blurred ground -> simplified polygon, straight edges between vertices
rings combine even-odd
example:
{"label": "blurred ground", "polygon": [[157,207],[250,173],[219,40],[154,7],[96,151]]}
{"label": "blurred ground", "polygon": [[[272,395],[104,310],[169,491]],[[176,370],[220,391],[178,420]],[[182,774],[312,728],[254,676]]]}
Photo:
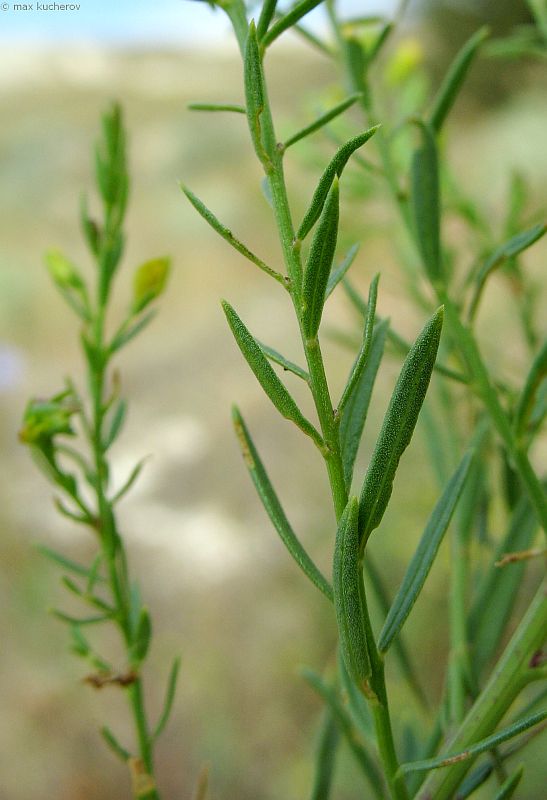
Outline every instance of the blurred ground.
{"label": "blurred ground", "polygon": [[[133,179],[125,273],[118,282],[118,311],[123,310],[132,268],[150,256],[172,254],[174,275],[154,325],[124,353],[118,364],[131,410],[128,425],[113,453],[119,481],[141,455],[152,454],[144,476],[121,509],[134,570],[141,579],[155,624],[155,642],[148,674],[149,706],[158,710],[170,656],[182,653],[182,677],[173,721],[158,750],[158,770],[166,798],[189,798],[201,763],[211,763],[212,797],[221,800],[273,800],[306,797],[310,786],[312,740],[320,705],[296,672],[302,662],[321,670],[332,654],[335,638],[331,611],[293,567],[260,508],[242,464],[230,426],[230,403],[239,402],[295,527],[324,569],[328,572],[333,530],[325,478],[310,446],[285,423],[278,420],[256,386],[226,330],[218,299],[226,296],[259,337],[296,359],[293,320],[284,294],[212,233],[182,197],[176,181],[180,177],[258,254],[278,253],[243,117],[190,114],[185,107],[190,100],[241,102],[240,67],[235,54],[125,53],[65,49],[61,52],[3,52],[0,85],[0,430],[4,469],[0,488],[2,532],[0,543],[1,658],[0,793],[1,800],[116,800],[129,797],[125,770],[110,759],[96,730],[106,720],[121,736],[129,736],[123,704],[114,691],[95,693],[79,684],[86,668],[66,653],[66,632],[45,610],[64,601],[57,571],[32,548],[33,541],[45,542],[83,560],[93,545],[54,512],[50,490],[15,439],[21,413],[28,395],[47,395],[59,389],[66,374],[82,377],[74,321],[49,283],[41,259],[46,247],[58,246],[87,268],[78,228],[78,199],[82,188],[91,187],[90,155],[101,111],[112,97],[123,101],[130,135]],[[545,87],[530,83],[527,89],[487,114],[461,120],[450,138],[455,168],[480,191],[489,213],[498,213],[507,169],[514,166],[529,176],[537,201],[545,206]],[[437,490],[418,438],[404,461],[380,542],[373,543],[380,562],[389,552],[388,583],[396,586]],[[337,78],[319,55],[281,48],[271,62],[272,94],[285,134],[313,117],[314,97]],[[444,680],[437,667],[445,655],[445,557],[437,564],[408,625],[409,637],[416,637],[415,660],[433,701]],[[413,337],[423,320],[409,306],[391,251],[377,237],[362,249],[354,269],[361,287],[381,268],[380,312],[396,318],[399,331]],[[499,352],[499,322],[509,307],[500,286],[493,286],[484,314],[483,344],[497,368],[518,374],[526,368],[518,342],[509,335],[510,349]],[[367,441],[370,449],[398,363],[387,359],[373,403]],[[288,174],[292,186],[303,185],[303,205],[320,167],[297,148]],[[326,346],[336,395],[351,361],[351,354],[333,343]],[[361,796],[349,757],[343,753],[336,800]],[[353,318],[343,297],[333,297],[328,323],[351,330]],[[396,684],[393,701],[401,723],[409,712],[406,692]],[[547,250],[542,243],[529,256],[530,269],[538,274]],[[519,797],[538,799],[532,776]],[[353,225],[359,206],[349,203],[344,212]],[[305,501],[299,493],[303,475],[306,481]]]}

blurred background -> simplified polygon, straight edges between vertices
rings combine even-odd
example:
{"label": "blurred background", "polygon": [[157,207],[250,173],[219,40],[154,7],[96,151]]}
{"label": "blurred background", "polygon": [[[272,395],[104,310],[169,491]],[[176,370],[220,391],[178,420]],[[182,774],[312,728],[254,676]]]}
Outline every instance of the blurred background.
{"label": "blurred background", "polygon": [[[218,300],[227,298],[259,338],[299,361],[292,314],[283,292],[217,237],[186,202],[176,183],[182,178],[255,253],[280,256],[243,116],[190,113],[187,102],[242,102],[240,60],[223,15],[202,2],[82,2],[80,12],[0,12],[0,432],[2,451],[0,566],[1,642],[0,799],[5,800],[101,800],[130,797],[126,770],[109,755],[97,731],[106,720],[123,741],[131,736],[123,700],[113,688],[97,692],[81,684],[87,667],[68,654],[67,631],[46,612],[66,602],[58,571],[33,546],[40,541],[81,561],[91,558],[94,543],[55,512],[50,489],[16,439],[22,411],[29,396],[49,396],[60,389],[66,374],[83,379],[76,322],[50,283],[42,262],[45,249],[57,245],[85,270],[90,268],[77,225],[80,193],[93,187],[92,151],[102,111],[113,98],[123,103],[129,135],[132,182],[125,267],[118,280],[113,320],[126,308],[134,266],[163,253],[173,256],[173,276],[154,325],[123,352],[118,365],[131,412],[126,429],[113,450],[115,480],[121,481],[138,458],[152,454],[142,477],[119,509],[134,572],[139,576],[155,625],[154,647],[146,673],[149,709],[158,711],[171,656],[182,655],[181,680],[173,719],[158,748],[158,773],[166,799],[190,798],[201,765],[210,764],[212,797],[221,800],[296,800],[308,796],[320,703],[297,672],[306,663],[321,672],[334,656],[335,632],[331,609],[291,563],[257,500],[231,431],[230,404],[238,401],[296,530],[327,574],[332,551],[333,523],[324,471],[308,441],[275,415],[240,357],[226,327]],[[505,213],[508,174],[516,171],[528,181],[530,209],[545,209],[547,198],[545,63],[532,58],[503,62],[484,58],[475,69],[450,123],[446,145],[454,171],[490,220]],[[411,5],[404,26],[389,52],[414,52],[420,79],[412,91],[427,95],[464,39],[486,20],[500,37],[529,19],[524,2],[432,2]],[[382,270],[379,312],[392,317],[399,332],[413,339],[425,318],[408,297],[393,248],[394,212],[382,198],[370,202],[361,172],[348,171],[341,250],[366,237],[353,269],[355,283],[365,292],[372,275]],[[402,464],[391,507],[372,546],[391,590],[395,590],[438,492],[420,429]],[[290,34],[274,47],[267,62],[280,135],[286,137],[339,97],[338,76],[331,62]],[[415,663],[432,703],[438,698],[444,680],[447,554],[445,548],[407,625]],[[492,281],[481,319],[482,346],[493,369],[519,383],[529,362],[503,282]],[[357,335],[356,319],[342,291],[330,303],[325,344],[334,395],[340,391],[353,355],[336,334]],[[313,142],[295,147],[287,161],[296,211],[301,211],[333,146],[321,133]],[[401,360],[389,353],[381,370],[356,474],[361,476]],[[342,750],[335,797],[344,800],[364,795],[350,756]],[[389,665],[398,730],[415,711],[393,665]],[[395,3],[347,2],[341,8],[347,14],[390,13]],[[526,256],[527,267],[539,282],[547,251],[542,241]],[[542,776],[529,770],[519,797],[539,800]],[[521,603],[532,594],[540,566],[531,564]],[[535,742],[523,759],[537,762],[541,743]],[[357,111],[346,122],[355,130],[362,124]],[[313,14],[316,31],[325,27],[321,14]],[[287,381],[304,405],[308,401],[288,377]]]}

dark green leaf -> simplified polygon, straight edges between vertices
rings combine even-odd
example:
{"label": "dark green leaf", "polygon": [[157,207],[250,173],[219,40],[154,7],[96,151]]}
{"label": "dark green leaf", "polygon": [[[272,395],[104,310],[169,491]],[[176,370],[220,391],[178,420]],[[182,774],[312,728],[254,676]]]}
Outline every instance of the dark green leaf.
{"label": "dark green leaf", "polygon": [[378,647],[381,652],[386,652],[400,631],[420,593],[431,568],[444,535],[447,529],[468,476],[473,454],[467,453],[448,483],[446,488],[436,505],[427,523],[419,544],[404,577],[400,588],[394,600],[379,637]]}
{"label": "dark green leaf", "polygon": [[533,414],[534,407],[539,391],[541,384],[547,379],[547,340],[546,340],[534,359],[516,408],[514,423],[514,429],[518,438],[526,436],[528,424]]}
{"label": "dark green leaf", "polygon": [[339,283],[345,276],[352,264],[359,250],[360,245],[357,243],[351,247],[343,260],[330,274],[325,295],[325,300],[329,297]]}
{"label": "dark green leaf", "polygon": [[472,320],[476,313],[484,287],[489,276],[505,262],[515,257],[539,240],[547,231],[547,224],[540,223],[525,231],[514,236],[497,248],[484,263],[477,276],[475,289],[469,310],[469,318]]}
{"label": "dark green leaf", "polygon": [[513,724],[490,736],[470,746],[464,751],[446,756],[441,756],[436,758],[402,764],[399,769],[401,773],[405,774],[416,771],[428,771],[448,766],[453,764],[476,756],[491,749],[540,723],[547,718],[547,711],[542,711],[519,722]]}
{"label": "dark green leaf", "polygon": [[455,57],[433,101],[430,115],[428,120],[431,127],[437,134],[440,130],[446,117],[454,104],[469,69],[481,45],[488,36],[490,30],[486,27],[482,27],[470,37]]}
{"label": "dark green leaf", "polygon": [[257,156],[267,170],[270,166],[270,160],[264,148],[262,136],[261,116],[264,111],[264,81],[261,62],[260,49],[258,43],[255,24],[253,19],[250,24],[245,46],[244,59],[244,80],[247,118],[252,141]]}
{"label": "dark green leaf", "polygon": [[233,309],[226,301],[222,305],[232,332],[241,351],[246,360],[266,394],[282,416],[293,422],[315,441],[318,446],[322,445],[321,437],[312,424],[304,417],[291,396],[269,363],[260,346]]}
{"label": "dark green leaf", "polygon": [[420,252],[424,267],[429,278],[434,284],[442,280],[442,271],[440,237],[440,198],[437,147],[432,129],[421,121],[419,125],[422,141],[412,158],[410,196],[417,244]]}
{"label": "dark green leaf", "polygon": [[356,93],[347,98],[347,99],[322,115],[312,123],[296,133],[284,142],[283,147],[285,149],[323,127],[350,107],[362,97],[361,93]]}
{"label": "dark green leaf", "polygon": [[442,306],[426,324],[413,345],[404,363],[396,384],[363,484],[360,497],[360,529],[361,547],[364,547],[371,533],[380,523],[390,498],[396,471],[401,457],[411,440],[421,407],[427,391],[439,344],[443,320],[443,311]]}
{"label": "dark green leaf", "polygon": [[257,492],[270,519],[284,544],[298,565],[315,586],[332,602],[333,598],[332,587],[314,563],[300,542],[293,530],[287,518],[268,476],[247,428],[238,409],[234,407],[233,412],[233,422],[244,460]]}
{"label": "dark green leaf", "polygon": [[335,177],[340,176],[351,155],[371,138],[380,126],[377,125],[350,140],[340,147],[328,165],[320,179],[311,201],[310,207],[306,213],[297,233],[297,239],[303,240],[307,235],[321,214],[327,197]]}
{"label": "dark green leaf", "polygon": [[139,619],[134,640],[131,646],[130,655],[130,659],[133,665],[139,665],[145,659],[149,649],[151,639],[152,631],[150,616],[146,608],[141,608]]}
{"label": "dark green leaf", "polygon": [[302,291],[302,319],[304,333],[309,340],[316,337],[319,327],[326,296],[326,290],[332,266],[337,240],[339,213],[339,194],[338,181],[335,176],[332,187],[329,193],[313,238],[304,273]]}
{"label": "dark green leaf", "polygon": [[371,672],[366,620],[366,601],[363,584],[362,565],[360,558],[358,525],[359,507],[358,501],[355,497],[350,499],[340,520],[336,537],[333,565],[333,585],[334,601],[341,651],[348,674],[363,692]]}
{"label": "dark green leaf", "polygon": [[169,720],[174,701],[180,667],[180,658],[178,655],[173,662],[168,680],[167,685],[163,708],[153,734],[152,738],[157,739],[165,728]]}
{"label": "dark green leaf", "polygon": [[279,273],[272,269],[235,237],[232,232],[221,223],[216,217],[203,203],[198,197],[181,183],[181,188],[184,193],[192,205],[208,224],[238,252],[261,269],[263,271],[281,283],[285,283],[284,277]]}
{"label": "dark green leaf", "polygon": [[127,404],[125,400],[121,399],[116,405],[112,415],[108,429],[103,444],[104,452],[111,446],[118,436],[122,429],[127,413]]}
{"label": "dark green leaf", "polygon": [[283,16],[278,19],[265,34],[261,40],[264,47],[268,46],[286,30],[293,26],[307,14],[322,2],[322,0],[300,0]]}

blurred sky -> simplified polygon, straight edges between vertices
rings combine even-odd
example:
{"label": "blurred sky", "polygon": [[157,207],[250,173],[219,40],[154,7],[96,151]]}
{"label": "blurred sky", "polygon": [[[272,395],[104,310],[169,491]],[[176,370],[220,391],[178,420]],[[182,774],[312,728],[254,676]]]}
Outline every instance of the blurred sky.
{"label": "blurred sky", "polygon": [[[28,5],[34,5],[33,10],[24,11],[15,9],[12,0],[8,3],[0,3],[0,44],[18,44],[26,43],[51,44],[82,41],[87,43],[150,46],[181,43],[201,45],[206,40],[227,38],[228,24],[225,15],[219,11],[213,11],[206,2],[191,2],[187,0],[91,0],[67,0],[80,6],[79,10],[38,10],[37,6],[51,5],[53,0],[43,0],[39,3],[29,0]],[[343,0],[340,5],[342,11],[362,15],[382,12],[389,13],[396,4],[395,0]],[[316,27],[321,25],[321,13],[319,9],[309,16]]]}

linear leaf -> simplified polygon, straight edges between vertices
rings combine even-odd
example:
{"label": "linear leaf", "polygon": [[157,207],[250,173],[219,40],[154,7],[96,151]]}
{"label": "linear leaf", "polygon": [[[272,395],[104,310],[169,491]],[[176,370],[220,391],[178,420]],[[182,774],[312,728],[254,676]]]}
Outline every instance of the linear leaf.
{"label": "linear leaf", "polygon": [[174,660],[172,665],[167,684],[166,692],[163,707],[159,719],[152,736],[154,740],[158,738],[165,728],[170,717],[174,701],[181,662],[180,656],[177,656]]}
{"label": "linear leaf", "polygon": [[218,219],[195,194],[181,183],[181,189],[195,209],[210,226],[238,252],[265,272],[279,282],[285,284],[285,279],[281,274],[271,268],[266,264],[233,235],[232,231],[222,224]]}
{"label": "linear leaf", "polygon": [[107,433],[106,433],[103,444],[103,449],[106,451],[111,446],[118,436],[122,429],[124,424],[127,412],[127,404],[125,400],[121,399],[117,404],[111,418]]}
{"label": "linear leaf", "polygon": [[246,110],[245,107],[235,104],[223,104],[201,103],[189,103],[187,106],[188,110],[214,112],[232,112],[242,114],[246,114]]}
{"label": "linear leaf", "polygon": [[367,777],[375,796],[379,800],[385,798],[383,787],[384,783],[382,775],[373,759],[368,752],[356,733],[353,723],[335,688],[327,684],[319,675],[309,668],[302,668],[301,673],[307,682],[320,696],[332,711],[342,733],[346,740],[349,747],[364,773]]}
{"label": "linear leaf", "polygon": [[491,749],[540,723],[547,718],[547,710],[538,713],[511,725],[492,735],[472,745],[465,750],[448,756],[401,764],[399,771],[404,774],[417,771],[428,771],[448,766],[478,755]]}
{"label": "linear leaf", "polygon": [[524,436],[526,434],[528,423],[532,415],[536,398],[542,383],[547,377],[547,339],[534,359],[518,402],[515,414],[514,425],[515,432],[518,437]]}
{"label": "linear leaf", "polygon": [[264,167],[268,169],[270,165],[270,160],[264,148],[262,134],[261,117],[264,111],[265,103],[264,99],[265,93],[260,50],[254,20],[251,20],[245,45],[244,56],[244,81],[247,117],[251,137],[256,154]]}
{"label": "linear leaf", "polygon": [[358,526],[359,506],[358,501],[356,497],[349,500],[338,526],[333,561],[333,584],[334,602],[342,656],[349,676],[362,691],[371,673],[371,667],[367,637],[367,628],[365,620],[366,602],[363,585],[362,564],[360,559]]}
{"label": "linear leaf", "polygon": [[325,295],[326,300],[330,296],[338,284],[344,277],[353,263],[360,247],[359,243],[355,243],[348,251],[348,252],[342,261],[330,274]]}
{"label": "linear leaf", "polygon": [[490,564],[478,587],[476,597],[471,609],[468,622],[470,639],[473,649],[472,661],[478,675],[494,655],[511,615],[517,593],[521,585],[525,566],[524,562],[512,564],[502,568],[496,567],[496,563],[502,558],[505,553],[524,550],[530,546],[537,527],[537,519],[527,497],[522,496],[512,514],[507,531],[492,556]]}
{"label": "linear leaf", "polygon": [[371,533],[380,523],[390,498],[396,471],[401,457],[411,440],[421,407],[427,391],[439,344],[443,320],[443,308],[441,307],[426,324],[413,345],[404,363],[395,386],[371,460],[364,479],[360,497],[360,528],[361,546],[364,547]]}
{"label": "linear leaf", "polygon": [[355,151],[366,143],[376,132],[380,126],[376,125],[359,135],[351,139],[339,148],[323,173],[318,183],[311,202],[297,233],[297,239],[303,240],[307,235],[321,214],[326,199],[335,177],[340,176],[350,157]]}
{"label": "linear leaf", "polygon": [[371,345],[368,357],[359,370],[353,390],[348,396],[341,419],[339,432],[346,483],[350,485],[352,480],[354,465],[367,416],[373,389],[380,364],[383,356],[389,322],[386,318],[377,326],[373,333]]}
{"label": "linear leaf", "polygon": [[[38,544],[36,547],[40,553],[56,563],[63,568],[80,576],[88,578],[90,574],[90,570],[86,567],[66,557],[54,550],[44,545]],[[99,576],[95,579],[99,581],[104,581],[104,578]]]}
{"label": "linear leaf", "polygon": [[317,335],[326,298],[326,290],[331,270],[337,241],[339,214],[339,192],[338,181],[336,176],[326,201],[318,224],[314,234],[303,277],[302,298],[302,318],[304,333],[308,339],[313,339]]}
{"label": "linear leaf", "polygon": [[276,21],[262,38],[261,42],[265,48],[268,46],[286,30],[293,26],[307,14],[322,2],[322,0],[300,0],[284,15]]}
{"label": "linear leaf", "polygon": [[442,277],[441,251],[440,240],[440,197],[437,147],[431,127],[422,122],[418,122],[422,139],[421,145],[415,150],[412,158],[411,167],[410,195],[412,212],[417,243],[426,272],[432,282],[438,282]]}
{"label": "linear leaf", "polygon": [[292,528],[287,518],[258,453],[243,419],[238,409],[233,407],[233,422],[244,460],[258,494],[268,515],[285,546],[303,572],[332,603],[333,597],[332,587],[305,550]]}
{"label": "linear leaf", "polygon": [[540,223],[535,225],[531,228],[512,237],[497,248],[484,263],[478,274],[473,297],[470,306],[468,314],[470,319],[473,319],[476,313],[484,287],[489,276],[504,263],[518,255],[539,240],[547,231],[547,224]]}
{"label": "linear leaf", "polygon": [[448,483],[445,490],[436,505],[427,523],[422,537],[403,579],[401,586],[393,602],[379,637],[378,647],[381,652],[386,652],[402,628],[416,601],[432,566],[442,540],[447,529],[468,476],[473,454],[469,451],[463,458],[460,464]]}
{"label": "linear leaf", "polygon": [[130,754],[119,742],[110,729],[106,726],[103,726],[100,731],[103,738],[108,746],[122,761],[126,762],[131,758]]}
{"label": "linear leaf", "polygon": [[333,781],[336,755],[339,741],[339,729],[336,723],[332,709],[326,708],[324,714],[317,749],[315,763],[314,780],[310,800],[329,800]]}
{"label": "linear leaf", "polygon": [[373,719],[367,702],[363,694],[357,687],[349,675],[345,666],[343,657],[339,648],[338,653],[338,665],[340,680],[340,688],[343,700],[347,694],[347,705],[352,719],[359,731],[368,739],[374,742],[375,736]]}
{"label": "linear leaf", "polygon": [[241,351],[246,360],[266,394],[283,417],[293,422],[315,441],[318,446],[322,446],[322,438],[316,429],[302,414],[292,397],[271,366],[259,345],[234,310],[226,301],[222,305],[232,332]]}
{"label": "linear leaf", "polygon": [[524,767],[520,766],[502,785],[493,800],[509,800],[514,794],[523,776],[524,771]]}
{"label": "linear leaf", "polygon": [[293,362],[287,359],[275,349],[268,346],[258,340],[257,341],[260,347],[266,356],[272,361],[282,367],[285,371],[289,371],[296,375],[306,382],[308,382],[310,378],[309,374],[302,368]]}
{"label": "linear leaf", "polygon": [[322,115],[312,123],[299,131],[292,136],[283,143],[283,148],[285,149],[323,127],[350,107],[362,97],[361,93],[357,93],[352,95],[345,100]]}
{"label": "linear leaf", "polygon": [[[147,327],[157,313],[154,308],[145,314],[136,321],[132,323],[132,318],[122,324],[114,336],[109,346],[110,353],[114,353],[127,344]],[[85,347],[86,340],[82,339]]]}
{"label": "linear leaf", "polygon": [[470,37],[457,54],[448,71],[433,101],[428,121],[435,134],[439,132],[456,99],[470,67],[481,45],[490,33],[487,26],[481,28]]}
{"label": "linear leaf", "polygon": [[262,7],[258,23],[257,24],[257,35],[259,40],[263,37],[266,32],[275,13],[277,0],[265,0]]}

